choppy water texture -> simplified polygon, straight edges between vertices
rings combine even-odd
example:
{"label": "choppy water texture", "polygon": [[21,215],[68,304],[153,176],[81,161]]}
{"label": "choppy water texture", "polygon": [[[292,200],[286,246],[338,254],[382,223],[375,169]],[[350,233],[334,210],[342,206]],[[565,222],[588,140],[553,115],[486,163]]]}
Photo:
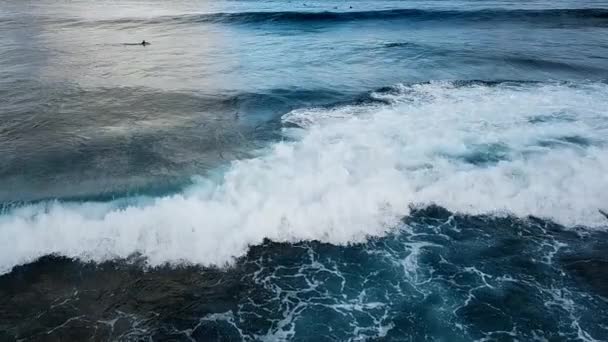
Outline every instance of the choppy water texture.
{"label": "choppy water texture", "polygon": [[[608,4],[604,1],[245,1],[1,1],[0,5],[0,341],[166,341],[608,341],[608,218],[599,211],[608,209]],[[145,39],[151,46],[135,45]]]}

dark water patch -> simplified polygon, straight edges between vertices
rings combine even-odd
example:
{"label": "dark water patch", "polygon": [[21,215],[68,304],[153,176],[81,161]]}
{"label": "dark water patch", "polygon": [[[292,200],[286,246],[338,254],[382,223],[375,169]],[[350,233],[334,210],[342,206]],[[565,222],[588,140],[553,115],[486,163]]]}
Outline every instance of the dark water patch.
{"label": "dark water patch", "polygon": [[538,141],[538,146],[550,148],[563,147],[574,147],[585,148],[593,145],[594,143],[592,140],[581,136],[571,135],[573,136],[567,136],[555,137],[550,139],[546,139]]}
{"label": "dark water patch", "polygon": [[576,62],[567,62],[547,59],[528,57],[510,56],[512,57],[497,57],[496,59],[510,64],[514,64],[521,67],[528,68],[536,70],[557,71],[583,72],[604,74],[608,72],[608,69],[593,66],[576,64]]}
{"label": "dark water patch", "polygon": [[385,42],[384,47],[390,48],[399,47],[409,47],[413,45],[412,43],[404,42],[395,42],[391,43],[386,43]]}
{"label": "dark water patch", "polygon": [[411,42],[407,42],[403,41],[405,42],[392,42],[384,43],[382,46],[385,48],[419,48],[426,49],[430,48],[429,46],[425,46],[417,43]]}
{"label": "dark water patch", "polygon": [[558,122],[575,122],[577,118],[573,114],[565,112],[555,112],[557,113],[546,114],[542,114],[529,117],[528,122],[535,124],[540,124]]}
{"label": "dark water patch", "polygon": [[[522,87],[543,84],[539,81],[527,80],[497,79],[493,80],[471,79],[464,79],[462,80],[451,80],[442,82],[438,82],[446,87],[450,86],[456,88],[479,87]],[[399,94],[404,91],[407,91],[414,86],[421,85],[427,85],[437,83],[436,81],[428,81],[424,82],[413,82],[403,83],[402,86],[388,86],[379,88],[374,92],[392,94]],[[553,82],[548,84],[570,85],[566,82]]]}
{"label": "dark water patch", "polygon": [[[590,233],[583,231],[579,238],[572,240],[576,242],[570,243],[572,247],[566,250],[564,254],[560,256],[560,262],[570,274],[574,274],[581,283],[605,298],[608,298],[608,259],[605,254],[601,255],[608,249],[608,232],[601,230]],[[605,225],[608,226],[608,217]]]}
{"label": "dark water patch", "polygon": [[34,263],[17,267],[0,279],[0,329],[10,336],[32,340],[68,338],[102,340],[113,339],[190,340],[204,341],[211,337],[223,340],[291,339],[296,340],[341,340],[382,337],[387,340],[420,339],[440,339],[454,341],[468,341],[479,338],[532,340],[536,336],[550,340],[575,339],[581,332],[598,340],[608,339],[608,331],[602,323],[608,312],[602,279],[605,271],[606,233],[571,230],[542,219],[467,215],[455,214],[435,205],[413,210],[398,230],[386,237],[369,239],[367,243],[338,246],[317,242],[305,242],[293,244],[267,242],[253,248],[232,267],[220,270],[191,266],[146,269],[137,255],[131,260],[89,264],[56,257],[45,257]]}
{"label": "dark water patch", "polygon": [[466,150],[460,153],[442,153],[444,157],[480,167],[485,167],[494,165],[502,161],[507,161],[511,159],[511,149],[506,145],[502,143],[486,143],[482,144],[469,144],[466,146]]}
{"label": "dark water patch", "polygon": [[482,144],[474,145],[469,147],[470,150],[471,151],[461,156],[464,161],[473,165],[481,166],[488,165],[493,165],[501,161],[510,160],[510,149],[507,145],[500,143],[491,143],[489,144]]}
{"label": "dark water patch", "polygon": [[564,264],[565,269],[574,274],[585,284],[587,284],[600,295],[608,299],[608,260],[590,257],[592,258],[564,258],[561,260]]}
{"label": "dark water patch", "polygon": [[[456,87],[473,87],[477,86],[488,87],[495,87],[499,86],[512,87],[522,87],[532,85],[536,85],[541,84],[541,82],[532,80],[520,80],[504,79],[488,80],[473,79],[469,80],[456,80],[449,82]],[[565,82],[555,82],[555,84],[565,84]]]}
{"label": "dark water patch", "polygon": [[590,57],[588,58],[599,59],[608,59],[608,57],[607,56],[591,55],[587,57]]}

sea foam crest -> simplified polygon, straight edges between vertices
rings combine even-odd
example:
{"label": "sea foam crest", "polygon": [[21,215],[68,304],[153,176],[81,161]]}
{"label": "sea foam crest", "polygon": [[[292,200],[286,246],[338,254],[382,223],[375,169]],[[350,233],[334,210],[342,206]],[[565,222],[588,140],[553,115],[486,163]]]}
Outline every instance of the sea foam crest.
{"label": "sea foam crest", "polygon": [[233,162],[220,181],[202,180],[179,194],[156,198],[133,199],[129,205],[120,202],[100,203],[44,203],[17,208],[0,217],[0,273],[8,272],[15,266],[49,254],[54,254],[94,261],[128,257],[134,253],[143,255],[151,266],[184,262],[206,265],[226,265],[266,238],[276,241],[318,240],[335,244],[363,241],[368,237],[382,235],[395,226],[411,204],[438,204],[458,213],[509,213],[523,217],[531,215],[552,219],[565,225],[583,225],[591,228],[606,225],[597,209],[608,205],[608,151],[605,144],[608,134],[608,85],[599,83],[574,86],[562,84],[476,85],[456,86],[451,82],[397,87],[389,92],[373,94],[387,103],[322,109],[299,110],[285,115],[283,121],[302,128],[286,128],[295,138],[272,144],[259,157]]}

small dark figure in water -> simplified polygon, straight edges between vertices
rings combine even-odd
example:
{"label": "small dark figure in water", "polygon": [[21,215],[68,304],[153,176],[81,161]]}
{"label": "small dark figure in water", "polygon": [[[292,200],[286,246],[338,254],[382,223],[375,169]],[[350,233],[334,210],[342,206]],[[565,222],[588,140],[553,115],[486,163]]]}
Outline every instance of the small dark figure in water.
{"label": "small dark figure in water", "polygon": [[141,44],[143,46],[149,45],[151,43],[149,43],[144,40],[143,40]]}

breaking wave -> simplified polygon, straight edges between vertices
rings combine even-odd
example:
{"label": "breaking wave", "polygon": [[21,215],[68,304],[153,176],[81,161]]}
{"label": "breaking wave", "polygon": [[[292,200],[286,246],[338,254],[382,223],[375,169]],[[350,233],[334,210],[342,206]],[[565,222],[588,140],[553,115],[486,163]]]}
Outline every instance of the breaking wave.
{"label": "breaking wave", "polygon": [[606,219],[597,211],[608,203],[608,112],[608,85],[603,83],[572,84],[556,83],[534,83],[432,82],[427,84],[402,85],[381,89],[370,96],[378,101],[323,108],[304,108],[287,113],[282,119],[284,140],[272,144],[254,158],[234,161],[217,179],[200,179],[179,194],[160,197],[127,198],[109,202],[45,202],[6,210],[0,218],[0,273],[7,273],[15,266],[52,254],[96,262],[139,254],[152,266],[181,263],[224,266],[245,254],[250,246],[260,244],[266,239],[279,242],[315,240],[336,244],[347,244],[386,234],[415,206],[437,205],[457,213],[543,217],[566,226],[604,227]]}

